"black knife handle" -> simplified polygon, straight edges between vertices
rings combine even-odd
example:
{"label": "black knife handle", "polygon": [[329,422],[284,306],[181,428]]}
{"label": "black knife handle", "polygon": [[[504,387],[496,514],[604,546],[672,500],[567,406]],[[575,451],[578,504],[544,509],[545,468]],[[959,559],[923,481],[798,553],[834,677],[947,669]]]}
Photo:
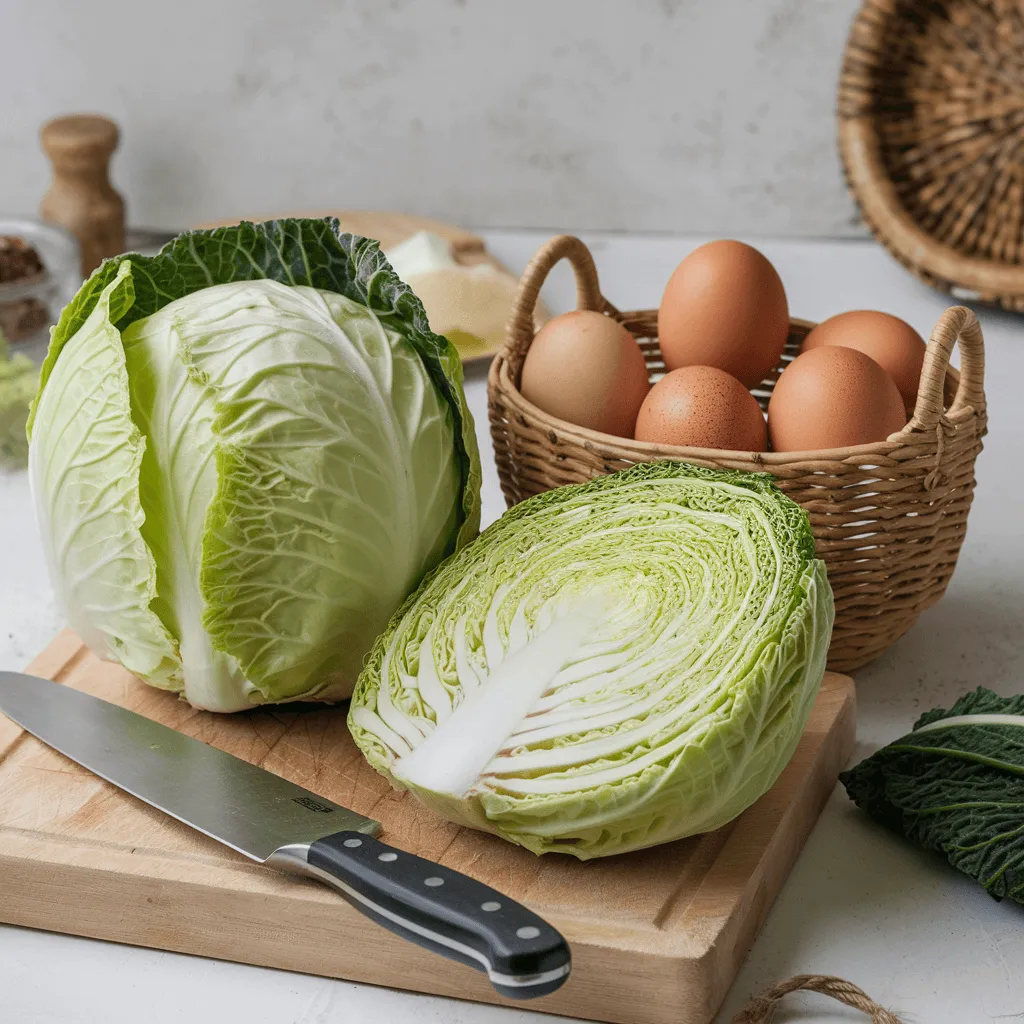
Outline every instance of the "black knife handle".
{"label": "black knife handle", "polygon": [[493,889],[461,873],[392,847],[358,831],[343,831],[315,841],[308,847],[307,860],[317,878],[333,886],[358,910],[388,930],[438,954],[486,972],[494,988],[506,998],[527,999],[549,994],[559,988],[568,976],[571,965],[570,951],[562,935],[535,913]]}

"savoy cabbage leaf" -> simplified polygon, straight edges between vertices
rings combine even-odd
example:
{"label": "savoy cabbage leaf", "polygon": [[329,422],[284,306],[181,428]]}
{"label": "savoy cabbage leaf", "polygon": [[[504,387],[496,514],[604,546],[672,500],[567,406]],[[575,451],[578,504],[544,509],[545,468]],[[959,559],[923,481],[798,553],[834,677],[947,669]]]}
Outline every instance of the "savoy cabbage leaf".
{"label": "savoy cabbage leaf", "polygon": [[883,748],[839,777],[852,800],[877,821],[923,848],[941,853],[954,867],[980,882],[993,897],[1024,903],[1024,694],[1004,699],[983,687],[959,699],[950,709],[935,708],[922,716],[909,734]]}

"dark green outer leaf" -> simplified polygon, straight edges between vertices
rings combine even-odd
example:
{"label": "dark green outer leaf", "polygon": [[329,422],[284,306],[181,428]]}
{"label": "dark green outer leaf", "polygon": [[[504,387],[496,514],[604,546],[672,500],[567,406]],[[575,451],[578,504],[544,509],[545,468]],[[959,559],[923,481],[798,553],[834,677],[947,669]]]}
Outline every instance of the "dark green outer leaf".
{"label": "dark green outer leaf", "polygon": [[[132,272],[112,298],[111,314],[119,331],[177,299],[211,285],[243,280],[269,279],[292,285],[304,285],[337,292],[372,309],[385,324],[399,331],[416,348],[433,382],[452,409],[463,481],[462,517],[458,545],[475,536],[479,527],[480,466],[477,457],[473,424],[462,391],[462,364],[451,342],[431,332],[421,301],[396,275],[375,240],[340,232],[337,218],[278,220],[182,233],[151,258],[132,253],[104,261],[65,308],[51,334],[50,347],[41,371],[40,394],[64,345],[73,337],[95,306],[101,291],[113,280],[122,261],[130,261]],[[37,402],[33,404],[27,428],[30,436]]]}
{"label": "dark green outer leaf", "polygon": [[839,777],[852,800],[880,823],[925,848],[943,854],[951,865],[980,882],[995,898],[1009,898],[1024,904],[1024,724],[965,724],[918,733],[920,727],[949,718],[980,714],[1024,715],[1024,694],[1006,699],[980,687],[949,708],[929,710],[914,726],[915,731],[887,746]]}

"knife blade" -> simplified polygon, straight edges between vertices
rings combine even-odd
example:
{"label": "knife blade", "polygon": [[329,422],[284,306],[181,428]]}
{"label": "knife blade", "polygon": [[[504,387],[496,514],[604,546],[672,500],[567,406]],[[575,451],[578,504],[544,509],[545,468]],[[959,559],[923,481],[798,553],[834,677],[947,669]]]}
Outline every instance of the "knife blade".
{"label": "knife blade", "polygon": [[550,994],[562,985],[572,969],[569,948],[560,933],[532,911],[495,890],[452,869],[391,847],[376,839],[380,824],[243,760],[115,704],[53,682],[18,673],[0,671],[0,711],[31,734],[111,784],[253,860],[287,872],[312,877],[331,886],[363,914],[394,933],[440,955],[485,972],[494,988],[505,997],[521,999]]}

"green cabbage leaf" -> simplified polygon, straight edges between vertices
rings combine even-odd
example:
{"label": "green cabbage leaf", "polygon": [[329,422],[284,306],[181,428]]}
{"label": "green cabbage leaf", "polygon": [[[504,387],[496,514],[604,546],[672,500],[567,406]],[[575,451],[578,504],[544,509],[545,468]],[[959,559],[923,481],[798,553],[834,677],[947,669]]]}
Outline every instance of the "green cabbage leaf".
{"label": "green cabbage leaf", "polygon": [[735,817],[771,787],[793,754],[822,680],[833,618],[832,594],[804,512],[762,475],[722,472],[676,463],[653,463],[535,496],[510,510],[476,540],[439,566],[404,605],[375,645],[356,687],[349,715],[350,731],[372,766],[449,820],[496,833],[537,853],[559,851],[584,859],[627,851],[715,829]]}
{"label": "green cabbage leaf", "polygon": [[954,867],[976,880],[994,897],[1024,903],[1024,694],[1005,698],[981,687],[959,699],[950,709],[936,708],[921,716],[911,732],[883,748],[839,777],[851,799],[874,819],[919,846],[940,854]]}
{"label": "green cabbage leaf", "polygon": [[271,221],[182,235],[151,259],[132,254],[105,262],[82,288],[55,326],[29,424],[31,483],[51,579],[70,623],[96,652],[116,659],[148,682],[180,693],[198,707],[229,712],[262,703],[303,699],[336,700],[348,696],[373,640],[424,574],[476,534],[479,524],[480,467],[457,354],[449,342],[431,333],[421,305],[370,240],[339,233],[336,220]]}

